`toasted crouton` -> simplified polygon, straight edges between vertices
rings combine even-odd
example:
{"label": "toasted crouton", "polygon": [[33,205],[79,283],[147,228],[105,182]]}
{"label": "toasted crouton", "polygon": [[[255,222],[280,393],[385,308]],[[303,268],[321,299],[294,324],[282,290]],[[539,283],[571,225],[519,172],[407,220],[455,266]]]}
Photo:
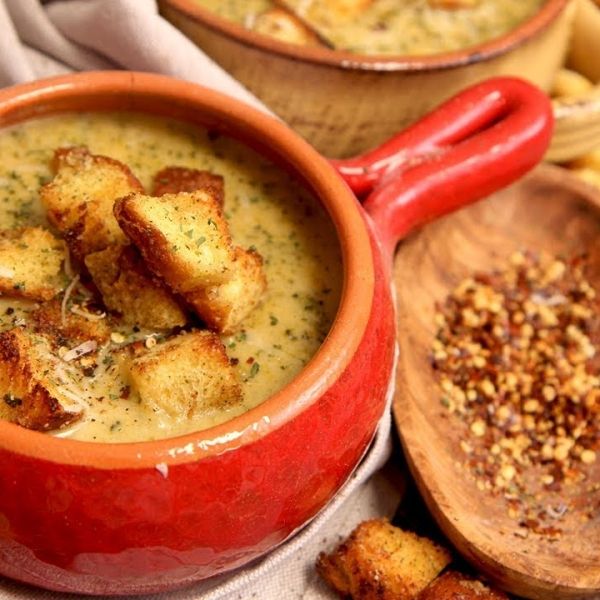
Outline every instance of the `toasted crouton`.
{"label": "toasted crouton", "polygon": [[70,311],[66,311],[63,319],[61,303],[55,299],[43,304],[38,308],[30,313],[33,328],[36,333],[41,333],[57,340],[57,345],[70,346],[74,343],[92,340],[100,344],[106,343],[110,339],[111,329],[108,318],[99,319],[93,318],[89,319],[79,314],[75,314]]}
{"label": "toasted crouton", "polygon": [[373,2],[373,0],[335,0],[331,3],[335,9],[346,14],[353,16],[366,10]]}
{"label": "toasted crouton", "polygon": [[237,405],[243,400],[241,388],[234,369],[230,364],[225,348],[217,335],[208,331],[194,331],[190,333],[180,335],[166,342],[158,344],[144,355],[131,361],[129,369],[129,378],[132,389],[138,393],[142,402],[155,409],[161,409],[174,418],[190,418],[199,414],[208,414],[218,410],[222,412]]}
{"label": "toasted crouton", "polygon": [[233,274],[231,281],[218,286],[193,290],[185,294],[185,298],[210,329],[225,334],[231,334],[259,302],[266,288],[267,282],[262,267],[262,257],[256,251],[235,247],[234,251]]}
{"label": "toasted crouton", "polygon": [[43,336],[31,334],[19,328],[0,333],[0,418],[20,425],[26,428],[45,431],[56,429],[72,422],[81,417],[81,409],[60,396],[60,386],[53,379],[53,367],[41,353],[50,349],[49,341]]}
{"label": "toasted crouton", "polygon": [[156,174],[153,181],[153,196],[161,196],[165,194],[176,194],[182,192],[191,192],[199,190],[204,190],[216,199],[219,205],[223,208],[224,200],[224,181],[222,176],[206,171],[181,167],[172,166],[167,167]]}
{"label": "toasted crouton", "polygon": [[109,157],[93,155],[84,146],[74,148],[60,148],[55,152],[54,163],[56,174],[53,180],[41,188],[40,197],[47,211],[47,215],[51,224],[64,234],[75,257],[81,260],[87,253],[103,249],[110,245],[127,241],[113,216],[113,204],[116,199],[134,192],[143,192],[142,186],[127,166]]}
{"label": "toasted crouton", "polygon": [[180,293],[201,287],[219,285],[231,279],[232,273],[233,251],[228,227],[217,201],[211,194],[203,190],[189,193],[169,194],[157,197],[134,194],[115,202],[115,214],[120,225],[127,235],[140,250],[149,268],[175,291]]}
{"label": "toasted crouton", "polygon": [[343,543],[330,554],[320,553],[316,568],[334,589],[357,600],[413,600],[441,571],[451,560],[449,552],[431,541],[393,526],[384,519],[376,519],[362,522]]}
{"label": "toasted crouton", "polygon": [[453,10],[475,8],[480,4],[480,0],[428,0],[429,6],[435,9],[449,10]]}
{"label": "toasted crouton", "polygon": [[460,573],[453,571],[449,571],[436,579],[418,596],[418,600],[508,600],[508,596],[502,592],[490,588],[480,581],[466,576]]}
{"label": "toasted crouton", "polygon": [[312,25],[317,26],[323,23],[330,25],[338,19],[342,19],[353,18],[366,10],[369,6],[373,4],[373,0],[313,0],[307,3],[305,0],[279,0],[279,3],[286,7],[298,15],[302,17],[304,21]]}
{"label": "toasted crouton", "polygon": [[48,231],[40,227],[32,227],[16,230],[0,231],[0,295],[7,295],[41,301],[50,299],[57,295],[64,287],[65,279],[62,273],[62,265],[66,256],[66,249],[64,243],[56,238]]}
{"label": "toasted crouton", "polygon": [[170,291],[148,271],[136,247],[129,246],[113,246],[86,256],[85,264],[107,308],[120,314],[125,323],[156,329],[168,330],[186,324],[186,315]]}
{"label": "toasted crouton", "polygon": [[293,14],[282,8],[274,7],[266,10],[258,15],[255,20],[252,29],[257,32],[274,38],[287,43],[308,46],[319,46],[323,45],[319,37],[314,31],[301,21]]}

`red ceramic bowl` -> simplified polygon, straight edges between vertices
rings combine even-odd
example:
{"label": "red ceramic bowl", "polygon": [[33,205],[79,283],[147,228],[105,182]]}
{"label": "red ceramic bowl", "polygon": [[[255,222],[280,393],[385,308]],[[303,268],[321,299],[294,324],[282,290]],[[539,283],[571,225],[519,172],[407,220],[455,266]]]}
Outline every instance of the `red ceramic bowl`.
{"label": "red ceramic bowl", "polygon": [[[118,594],[160,591],[190,583],[243,565],[286,540],[326,504],[352,472],[369,444],[382,413],[393,367],[395,332],[389,274],[395,241],[421,222],[483,196],[515,179],[535,164],[544,153],[551,131],[551,111],[545,96],[525,82],[511,79],[491,80],[459,96],[379,150],[349,162],[331,164],[281,123],[220,94],[183,82],[148,74],[112,72],[71,75],[0,91],[0,126],[42,115],[67,111],[127,109],[175,117],[239,138],[296,175],[322,202],[335,225],[343,255],[344,287],[338,313],[327,339],[305,369],[287,386],[254,409],[218,427],[174,439],[132,444],[98,444],[59,439],[0,421],[0,574],[51,589],[81,593]],[[370,194],[363,211],[339,171],[359,195]]]}

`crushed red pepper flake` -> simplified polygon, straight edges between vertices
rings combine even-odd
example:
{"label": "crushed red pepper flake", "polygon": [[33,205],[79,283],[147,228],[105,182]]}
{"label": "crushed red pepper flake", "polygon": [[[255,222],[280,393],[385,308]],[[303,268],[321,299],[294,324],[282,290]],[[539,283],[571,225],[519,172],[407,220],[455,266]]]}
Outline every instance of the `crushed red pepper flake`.
{"label": "crushed red pepper flake", "polygon": [[600,305],[598,295],[585,276],[586,258],[581,256],[568,261],[527,252],[516,252],[505,269],[475,275],[461,282],[437,309],[435,318],[438,329],[432,348],[432,362],[442,391],[441,404],[465,423],[469,435],[459,443],[466,458],[464,464],[475,478],[478,489],[505,496],[508,517],[518,521],[522,538],[532,532],[554,538],[561,534],[557,524],[570,507],[566,504],[546,505],[544,495],[532,492],[528,483],[533,475],[545,491],[560,492],[565,486],[586,481],[591,465],[600,460],[600,351]]}

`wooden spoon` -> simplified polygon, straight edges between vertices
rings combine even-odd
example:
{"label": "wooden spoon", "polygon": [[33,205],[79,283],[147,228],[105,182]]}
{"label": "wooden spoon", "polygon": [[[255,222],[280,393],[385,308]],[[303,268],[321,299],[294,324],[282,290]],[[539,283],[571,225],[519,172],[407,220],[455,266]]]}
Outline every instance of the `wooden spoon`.
{"label": "wooden spoon", "polygon": [[[511,592],[529,598],[549,600],[600,598],[600,461],[595,462],[590,481],[598,483],[596,491],[563,490],[562,494],[576,494],[583,507],[594,507],[592,520],[583,521],[583,512],[568,511],[557,523],[564,532],[555,542],[532,533],[524,540],[522,527],[508,516],[504,499],[479,490],[467,472],[459,467],[466,458],[458,443],[467,436],[466,427],[440,404],[441,393],[429,360],[434,334],[434,303],[442,300],[462,279],[476,271],[486,271],[505,266],[511,253],[523,248],[570,256],[588,252],[590,256],[590,271],[585,275],[597,287],[600,282],[600,194],[558,167],[542,166],[515,185],[479,203],[427,226],[402,243],[396,256],[394,274],[398,300],[398,332],[400,352],[394,413],[409,465],[430,510],[447,536],[464,556],[498,585]],[[548,502],[557,502],[554,495]]]}

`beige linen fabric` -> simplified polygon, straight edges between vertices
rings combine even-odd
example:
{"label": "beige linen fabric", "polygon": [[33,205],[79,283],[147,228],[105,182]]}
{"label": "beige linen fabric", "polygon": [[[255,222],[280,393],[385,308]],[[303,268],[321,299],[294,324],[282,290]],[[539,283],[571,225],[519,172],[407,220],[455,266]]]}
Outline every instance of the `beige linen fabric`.
{"label": "beige linen fabric", "polygon": [[[195,82],[233,96],[261,110],[269,111],[241,85],[210,60],[184,36],[159,16],[154,0],[57,0],[42,3],[36,0],[0,0],[0,87],[76,70],[123,69],[157,72]],[[358,469],[337,496],[308,527],[263,559],[240,571],[169,594],[140,597],[149,600],[263,600],[336,598],[315,575],[314,562],[318,552],[331,546],[363,519],[378,516],[391,516],[398,501],[398,490],[381,474],[371,477],[384,464],[390,452],[390,406],[392,393],[390,388],[387,410],[371,447]],[[74,597],[31,588],[0,578],[0,600],[55,600]]]}
{"label": "beige linen fabric", "polygon": [[[58,0],[42,4],[37,0],[0,0],[0,86],[23,82],[70,70],[93,70],[118,68],[162,73],[203,85],[233,96],[257,108],[269,112],[253,95],[205,55],[189,40],[169,23],[160,17],[154,0]],[[47,56],[50,60],[42,64],[29,51],[33,49]]]}

